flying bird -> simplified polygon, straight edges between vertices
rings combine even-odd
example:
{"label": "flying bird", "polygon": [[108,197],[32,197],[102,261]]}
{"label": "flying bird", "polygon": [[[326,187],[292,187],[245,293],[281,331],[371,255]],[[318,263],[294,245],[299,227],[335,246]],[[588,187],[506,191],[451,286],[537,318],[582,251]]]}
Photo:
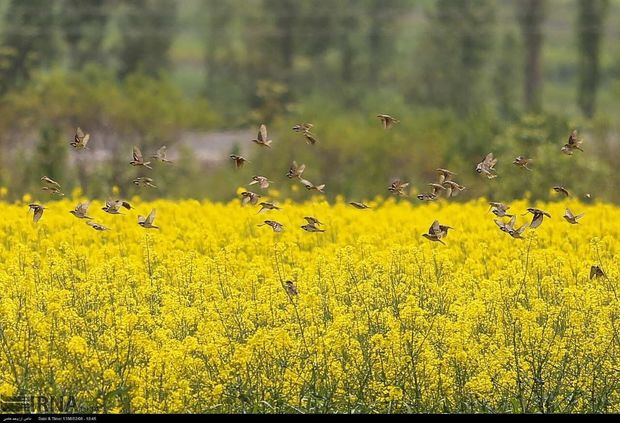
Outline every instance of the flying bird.
{"label": "flying bird", "polygon": [[512,163],[518,167],[531,171],[532,169],[529,168],[528,165],[531,161],[531,159],[526,158],[523,156],[517,156]]}
{"label": "flying bird", "polygon": [[508,214],[505,212],[511,207],[499,202],[489,202],[490,206],[489,211],[490,211],[495,215],[498,217],[511,217],[514,215]]}
{"label": "flying bird", "polygon": [[267,136],[267,129],[265,125],[261,124],[259,128],[258,134],[256,139],[254,139],[251,141],[263,147],[271,148],[271,146],[272,140],[269,140]]}
{"label": "flying bird", "polygon": [[584,213],[578,214],[579,215],[574,215],[570,209],[566,207],[565,213],[563,216],[565,220],[571,224],[579,224],[578,220],[582,218],[584,215]]}
{"label": "flying bird", "polygon": [[152,209],[148,216],[146,218],[140,215],[138,217],[138,224],[144,228],[147,229],[159,229],[159,227],[154,225],[153,223],[156,216],[156,209]]}
{"label": "flying bird", "polygon": [[446,181],[450,181],[454,175],[455,177],[456,175],[457,174],[449,170],[441,168],[437,168],[436,170],[439,174],[438,183],[442,184]]}
{"label": "flying bird", "polygon": [[503,231],[507,233],[514,238],[519,239],[523,239],[522,235],[525,230],[529,227],[528,223],[523,224],[520,228],[515,228],[516,216],[513,215],[508,223],[504,223],[503,221],[499,220],[494,220],[497,226]]}
{"label": "flying bird", "polygon": [[353,201],[348,203],[358,209],[366,209],[370,208],[369,206],[361,202],[357,202]]}
{"label": "flying bird", "polygon": [[93,221],[92,221],[85,222],[94,229],[98,231],[104,231],[109,230],[109,228],[105,226],[100,224]]}
{"label": "flying bird", "polygon": [[237,169],[243,167],[243,166],[248,160],[243,157],[239,155],[231,154],[229,157],[233,160]]}
{"label": "flying bird", "polygon": [[583,141],[579,138],[577,134],[577,130],[575,129],[570,134],[567,142],[561,149],[562,152],[567,155],[572,155],[576,149],[582,152],[584,151],[581,146]]}
{"label": "flying bird", "polygon": [[307,225],[302,225],[301,228],[308,232],[325,232],[325,230],[319,228],[313,224],[305,224]]}
{"label": "flying bird", "polygon": [[148,177],[139,177],[137,178],[136,178],[132,181],[135,185],[143,187],[148,187],[157,188],[157,186],[153,184],[153,179]]}
{"label": "flying bird", "polygon": [[449,198],[456,196],[459,193],[467,189],[466,187],[461,185],[454,181],[450,180],[445,180],[442,184],[446,191],[446,197]]}
{"label": "flying bird", "polygon": [[324,193],[325,184],[315,185],[311,182],[305,179],[300,178],[300,182],[304,185],[307,190],[315,190],[319,192]]}
{"label": "flying bird", "polygon": [[75,133],[74,138],[70,143],[71,146],[76,149],[86,149],[90,136],[91,135],[87,133],[85,134],[80,127],[77,127]]}
{"label": "flying bird", "polygon": [[528,213],[528,212],[533,214],[533,218],[531,223],[530,224],[530,228],[534,229],[541,225],[543,221],[544,216],[551,218],[550,214],[542,210],[535,208],[528,208],[526,213],[522,214],[524,215]]}
{"label": "flying bird", "polygon": [[263,224],[259,224],[258,226],[266,226],[264,225],[270,226],[273,230],[275,232],[281,232],[284,230],[284,226],[280,223],[276,221],[270,220],[265,220]]}
{"label": "flying bird", "polygon": [[155,154],[150,157],[152,158],[163,163],[172,163],[172,161],[167,159],[167,147],[164,145],[157,150]]}
{"label": "flying bird", "polygon": [[324,224],[317,219],[317,218],[310,216],[305,216],[304,219],[311,225],[322,225]]}
{"label": "flying bird", "polygon": [[131,204],[126,201],[122,200],[106,200],[105,206],[101,209],[107,213],[112,214],[121,214],[120,212],[120,208],[123,207],[129,210],[132,208]]}
{"label": "flying bird", "polygon": [[258,194],[249,191],[245,191],[241,193],[242,199],[241,201],[243,205],[248,204],[257,205],[258,201],[261,196]]}
{"label": "flying bird", "polygon": [[280,210],[282,209],[271,202],[262,202],[258,204],[261,206],[261,207],[257,214],[262,212],[265,210]]}
{"label": "flying bird", "polygon": [[399,123],[399,121],[393,117],[389,115],[385,114],[378,114],[377,116],[380,120],[382,124],[384,129],[390,129],[394,124]]}
{"label": "flying bird", "polygon": [[428,239],[432,241],[439,242],[444,245],[446,245],[441,239],[447,236],[448,230],[453,228],[449,226],[440,224],[438,220],[435,220],[432,224],[428,231],[428,233],[424,233],[423,236]]}
{"label": "flying bird", "polygon": [[47,191],[51,193],[51,194],[55,194],[60,196],[64,196],[64,193],[62,193],[60,185],[55,181],[47,176],[43,176],[41,179],[42,182],[46,184],[47,185],[41,188],[43,191]]}
{"label": "flying bird", "polygon": [[478,173],[483,175],[490,179],[497,177],[496,171],[494,167],[497,163],[497,159],[493,157],[493,153],[488,153],[484,160],[477,165],[476,170]]}
{"label": "flying bird", "polygon": [[566,197],[570,197],[570,195],[569,191],[565,188],[561,186],[554,186],[553,189],[555,192],[560,193],[566,196]]}
{"label": "flying bird", "polygon": [[301,124],[296,124],[296,125],[292,127],[292,130],[296,132],[306,132],[313,128],[313,124],[309,123],[299,123]]}
{"label": "flying bird", "polygon": [[141,150],[136,146],[133,147],[132,156],[132,160],[128,163],[134,166],[142,166],[149,169],[153,169],[150,165],[150,161],[145,162],[142,155]]}
{"label": "flying bird", "polygon": [[45,209],[45,207],[36,203],[30,203],[29,206],[29,211],[32,210],[33,212],[33,222],[36,223],[40,220],[42,216]]}
{"label": "flying bird", "polygon": [[87,212],[90,205],[89,201],[84,203],[78,203],[74,209],[75,210],[71,210],[68,212],[72,214],[76,217],[82,219],[92,219],[91,217],[87,216]]}
{"label": "flying bird", "polygon": [[250,185],[258,184],[261,189],[267,189],[273,181],[268,180],[266,177],[262,176],[253,176],[251,181],[248,185],[252,186]]}
{"label": "flying bird", "polygon": [[290,166],[286,176],[291,179],[296,177],[301,179],[301,177],[305,169],[305,164],[298,166],[297,162],[293,161],[291,166]]}
{"label": "flying bird", "polygon": [[396,180],[392,182],[388,188],[389,191],[393,194],[399,196],[407,196],[407,195],[404,190],[406,188],[409,186],[409,183],[402,182],[400,179],[396,179]]}

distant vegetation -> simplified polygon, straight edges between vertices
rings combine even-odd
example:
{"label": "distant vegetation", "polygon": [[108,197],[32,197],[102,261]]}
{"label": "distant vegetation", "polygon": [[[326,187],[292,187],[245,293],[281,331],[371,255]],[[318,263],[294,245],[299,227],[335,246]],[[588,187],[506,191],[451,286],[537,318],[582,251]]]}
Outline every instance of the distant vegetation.
{"label": "distant vegetation", "polygon": [[[580,197],[590,192],[594,199],[620,200],[620,177],[613,171],[620,156],[620,126],[615,119],[620,109],[620,50],[612,43],[620,26],[620,2],[613,0],[452,1],[448,0],[343,0],[339,2],[278,0],[116,0],[14,0],[3,3],[0,33],[0,186],[6,199],[19,199],[25,191],[41,197],[38,180],[43,174],[60,181],[66,193],[78,187],[89,196],[106,197],[115,185],[124,193],[154,197],[230,199],[254,174],[268,176],[282,195],[303,200],[308,192],[295,188],[284,176],[292,159],[307,165],[306,177],[316,183],[326,183],[326,195],[332,199],[339,194],[360,200],[386,194],[392,177],[411,182],[413,193],[426,190],[436,167],[447,167],[459,174],[459,182],[469,188],[456,200],[485,195],[499,200],[516,197],[551,198],[550,187],[561,184]],[[200,163],[191,151],[177,143],[184,133],[240,129],[256,131],[260,123],[267,124],[274,148],[266,152],[251,144],[251,164],[237,172],[223,155],[221,163]],[[138,145],[149,155],[165,143],[178,155],[175,165],[151,172],[159,190],[141,192],[130,181],[140,174],[128,165],[132,145]],[[489,150],[499,157],[497,181],[481,181],[473,168]],[[574,127],[583,135],[585,153],[567,157],[558,151]],[[76,155],[67,145],[78,125],[91,134],[91,150]],[[319,143],[309,147],[290,127],[298,122],[312,122]],[[387,112],[402,121],[385,132],[374,115]],[[533,158],[533,173],[517,168],[510,163],[518,154]],[[239,139],[231,154],[251,139]]]}

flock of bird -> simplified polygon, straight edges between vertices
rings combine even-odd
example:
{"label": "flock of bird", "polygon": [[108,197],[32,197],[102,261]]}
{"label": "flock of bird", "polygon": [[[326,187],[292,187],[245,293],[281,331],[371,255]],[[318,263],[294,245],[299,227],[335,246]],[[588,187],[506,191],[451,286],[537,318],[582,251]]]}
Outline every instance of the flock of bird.
{"label": "flock of bird", "polygon": [[[507,213],[510,207],[500,202],[490,202],[490,210],[498,219],[494,220],[499,229],[516,239],[523,239],[524,231],[536,229],[542,224],[545,217],[551,218],[550,214],[543,210],[531,207],[522,215],[533,214],[531,222],[516,227],[516,215]],[[468,189],[454,180],[456,173],[444,168],[437,168],[438,177],[436,181],[428,184],[431,188],[430,192],[418,194],[417,199],[424,201],[435,201],[443,194],[449,199]],[[302,177],[306,166],[293,161],[286,175],[290,179],[296,179],[308,190],[324,193],[325,184],[315,184]],[[282,209],[273,203],[268,201],[259,202],[261,195],[248,190],[241,192],[241,203],[260,206],[258,213]],[[427,233],[421,235],[428,240],[446,245],[444,241],[452,227],[434,220]],[[498,159],[490,152],[475,168],[477,173],[489,179],[497,178],[496,166]],[[76,218],[83,219],[95,230],[104,231],[110,229],[88,217],[89,202],[76,204],[75,209],[70,211]],[[582,141],[578,136],[577,131],[573,130],[560,150],[563,154],[572,155],[577,150],[583,152]],[[311,131],[313,123],[300,123],[292,127],[293,131],[301,134],[308,145],[316,145],[317,139]],[[110,214],[120,214],[121,208],[132,209],[132,205],[125,200],[108,199],[102,210]],[[84,132],[78,127],[70,144],[75,150],[86,150],[91,135]],[[42,189],[52,195],[63,196],[60,184],[47,176],[43,176],[41,180],[43,184]],[[266,125],[261,124],[256,137],[252,142],[263,148],[272,148],[272,141],[268,137]],[[130,165],[152,170],[151,161],[145,161],[139,148],[134,145]],[[306,224],[299,227],[308,232],[325,232],[323,223],[313,216],[305,216]],[[390,184],[388,191],[394,195],[407,197],[406,189],[410,183],[397,179]],[[153,224],[156,216],[156,209],[152,209],[146,217],[138,216],[138,224],[145,229],[160,229]],[[273,181],[264,176],[257,175],[252,177],[249,186],[257,185],[261,189],[267,189]],[[387,114],[378,114],[379,118],[384,129],[390,129],[400,121]],[[164,164],[172,163],[167,157],[166,146],[162,146],[150,158]],[[45,207],[37,203],[30,203],[28,209],[33,211],[33,222],[38,222],[42,217]],[[138,186],[156,188],[152,178],[141,176],[131,181]],[[275,220],[264,220],[259,226],[268,226],[275,232],[282,232],[285,225]],[[563,218],[571,224],[577,224],[584,214],[575,214],[567,207]],[[528,171],[533,171],[528,166],[533,159],[519,156],[514,159],[513,164]],[[245,157],[232,153],[230,157],[237,169],[249,162]],[[589,278],[606,276],[598,265],[592,265]],[[284,287],[289,295],[297,295],[297,289],[292,281],[286,281]],[[351,200],[350,205],[358,209],[368,209],[371,207],[361,202]],[[567,197],[571,194],[563,186],[553,186],[555,191]],[[509,217],[509,221],[502,220]]]}

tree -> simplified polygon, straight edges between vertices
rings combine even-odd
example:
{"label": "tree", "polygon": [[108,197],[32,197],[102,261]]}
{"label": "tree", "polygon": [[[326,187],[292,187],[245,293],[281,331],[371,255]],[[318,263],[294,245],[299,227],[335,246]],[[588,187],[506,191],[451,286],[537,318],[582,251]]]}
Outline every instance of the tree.
{"label": "tree", "polygon": [[428,41],[423,43],[417,55],[418,60],[417,67],[421,74],[419,78],[423,83],[416,87],[417,94],[423,102],[434,106],[451,108],[462,116],[478,110],[484,102],[485,76],[486,66],[489,62],[495,36],[495,12],[496,2],[492,0],[476,0],[466,1],[438,0],[435,9],[429,15]]}
{"label": "tree", "polygon": [[497,103],[498,111],[503,118],[511,118],[516,115],[517,107],[516,108],[519,73],[518,69],[520,62],[516,53],[519,49],[519,45],[517,37],[513,32],[509,32],[504,35],[500,48],[500,52],[493,80],[494,93],[497,99]]}
{"label": "tree", "polygon": [[543,33],[542,26],[545,16],[545,0],[517,0],[516,3],[518,19],[520,25],[522,38],[525,51],[524,70],[524,100],[526,111],[540,111],[542,104],[542,91],[541,51],[543,42]]}
{"label": "tree", "polygon": [[55,56],[57,46],[55,40],[53,29],[56,17],[56,0],[31,0],[27,2],[22,0],[11,0],[6,11],[2,41],[2,50],[0,54],[0,93],[4,93],[9,89],[28,80],[33,70],[40,66],[50,63]]}
{"label": "tree", "polygon": [[578,100],[582,113],[589,118],[593,117],[595,113],[596,98],[600,77],[600,51],[604,25],[604,21],[609,4],[609,0],[578,0],[578,7],[577,30],[579,54],[579,71]]}
{"label": "tree", "polygon": [[176,13],[177,3],[170,0],[123,0],[122,6],[124,7],[121,21],[119,25],[121,34],[120,51],[119,58],[120,62],[119,75],[123,77],[139,69],[151,76],[156,76],[162,68],[166,68],[169,64],[168,52],[172,42],[176,24]]}
{"label": "tree", "polygon": [[88,62],[95,61],[102,62],[100,51],[105,34],[105,30],[109,15],[109,3],[107,7],[105,0],[63,0],[61,8],[60,19],[63,36],[69,47],[69,55],[71,66],[75,69],[80,69]]}

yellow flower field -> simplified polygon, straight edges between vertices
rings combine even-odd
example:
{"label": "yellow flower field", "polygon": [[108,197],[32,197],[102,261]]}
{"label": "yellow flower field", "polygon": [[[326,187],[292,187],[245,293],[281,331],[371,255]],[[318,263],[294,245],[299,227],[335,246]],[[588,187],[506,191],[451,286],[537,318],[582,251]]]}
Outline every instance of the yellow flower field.
{"label": "yellow flower field", "polygon": [[[374,208],[360,211],[341,201],[331,205],[319,199],[303,204],[281,203],[283,210],[257,214],[258,207],[193,201],[156,201],[148,204],[135,199],[135,208],[118,217],[103,213],[101,201],[92,203],[89,215],[112,230],[99,232],[68,213],[77,201],[49,202],[41,220],[34,225],[26,204],[0,204],[0,395],[74,395],[81,406],[97,412],[546,412],[620,412],[620,305],[618,301],[620,266],[620,207],[606,204],[586,205],[571,201],[536,205],[552,214],[538,229],[525,231],[525,240],[514,239],[498,229],[484,199],[464,204],[439,202],[426,205],[380,200],[368,203]],[[453,227],[442,244],[421,237],[435,219]],[[155,206],[159,230],[146,230],[137,225],[137,214],[145,215]],[[323,221],[325,233],[309,233],[300,229],[306,215]],[[579,225],[570,225],[561,217],[567,205],[576,213],[586,212]],[[267,218],[284,224],[282,234],[257,225]],[[590,265],[600,265],[607,276],[590,279]],[[509,211],[521,214],[531,204],[516,200]],[[293,280],[300,294],[290,296],[282,284]],[[519,215],[518,224],[532,217]]]}

